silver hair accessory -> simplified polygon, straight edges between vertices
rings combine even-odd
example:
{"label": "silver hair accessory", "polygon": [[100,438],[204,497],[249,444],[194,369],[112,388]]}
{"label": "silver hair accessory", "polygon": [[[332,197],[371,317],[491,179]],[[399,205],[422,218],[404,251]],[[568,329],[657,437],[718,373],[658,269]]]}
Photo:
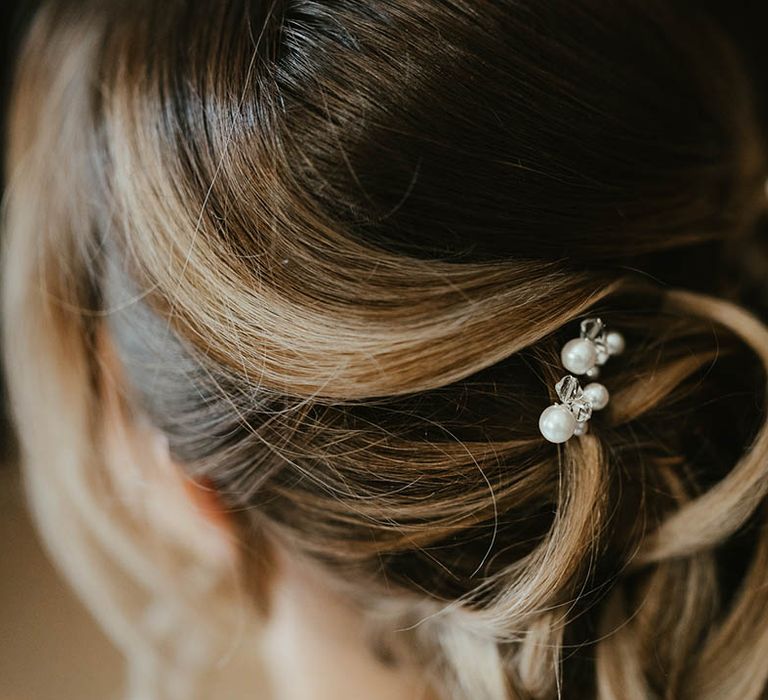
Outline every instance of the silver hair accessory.
{"label": "silver hair accessory", "polygon": [[[553,443],[564,443],[574,435],[582,435],[587,432],[589,420],[593,412],[605,408],[610,398],[609,392],[603,384],[593,381],[582,388],[577,378],[570,374],[562,378],[554,387],[561,402],[548,407],[542,412],[539,421],[539,427],[544,438]],[[599,367],[605,364],[610,356],[621,354],[626,346],[623,336],[617,331],[608,331],[600,318],[589,318],[582,321],[580,327],[580,337],[567,342],[561,352],[561,360],[565,368],[576,375],[584,375],[593,380],[599,375]]]}

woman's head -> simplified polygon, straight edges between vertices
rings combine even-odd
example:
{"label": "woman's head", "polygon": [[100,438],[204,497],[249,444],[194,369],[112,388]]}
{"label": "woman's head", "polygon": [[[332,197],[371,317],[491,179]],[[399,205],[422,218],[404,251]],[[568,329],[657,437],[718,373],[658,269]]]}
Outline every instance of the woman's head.
{"label": "woman's head", "polygon": [[[746,77],[735,50],[700,12],[661,2],[551,4],[456,2],[299,2],[49,3],[40,13],[21,56],[12,115],[6,289],[6,345],[32,494],[50,541],[70,537],[62,559],[123,646],[140,656],[147,630],[122,609],[146,607],[148,596],[194,604],[195,591],[179,591],[189,557],[208,570],[222,565],[142,504],[180,497],[147,460],[114,457],[117,424],[141,444],[145,430],[162,437],[178,466],[213,492],[237,524],[241,573],[260,607],[267,608],[271,551],[290,551],[315,563],[353,603],[388,631],[383,642],[417,660],[441,693],[458,698],[640,697],[758,698],[765,683],[766,594],[758,586],[768,554],[762,523],[766,453],[761,407],[768,333],[756,319],[716,297],[734,296],[738,248],[764,208],[765,156]],[[600,313],[629,338],[628,352],[605,370],[612,406],[592,421],[592,432],[559,448],[541,440],[536,421],[561,373],[557,352],[585,313]],[[235,594],[221,591],[222,611]]]}

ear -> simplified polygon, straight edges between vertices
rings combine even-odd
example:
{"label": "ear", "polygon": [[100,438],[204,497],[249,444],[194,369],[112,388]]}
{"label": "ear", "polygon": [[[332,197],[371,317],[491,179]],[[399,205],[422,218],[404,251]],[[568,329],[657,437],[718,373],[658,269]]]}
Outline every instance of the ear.
{"label": "ear", "polygon": [[[234,536],[234,527],[230,515],[227,511],[212,481],[206,477],[198,478],[197,479],[183,475],[183,484],[193,505],[210,526],[220,530],[224,533]],[[177,469],[183,472],[182,467],[175,463]]]}
{"label": "ear", "polygon": [[230,568],[238,564],[239,552],[234,521],[224,508],[212,483],[204,480],[196,481],[186,473],[184,466],[173,459],[166,436],[129,403],[130,387],[126,386],[120,362],[107,333],[102,331],[98,338],[98,353],[102,371],[103,439],[108,469],[124,502],[160,539],[191,552],[195,557],[213,565]]}
{"label": "ear", "polygon": [[163,483],[164,502],[156,503],[154,520],[165,530],[209,561],[229,567],[237,563],[239,551],[234,520],[225,507],[212,482],[206,478],[194,479],[186,473],[183,465],[173,459],[166,437],[155,426],[145,426],[144,430],[152,430],[155,456],[153,463]]}

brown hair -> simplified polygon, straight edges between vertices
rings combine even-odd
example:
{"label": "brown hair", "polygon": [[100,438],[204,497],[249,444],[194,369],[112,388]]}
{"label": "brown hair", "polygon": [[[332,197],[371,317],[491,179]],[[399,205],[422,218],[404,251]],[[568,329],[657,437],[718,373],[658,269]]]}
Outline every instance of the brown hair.
{"label": "brown hair", "polygon": [[[183,663],[172,633],[160,638],[134,613],[156,598],[180,610],[212,595],[210,585],[180,586],[183,562],[202,558],[183,538],[153,535],[133,477],[142,460],[114,464],[104,414],[158,426],[190,475],[211,485],[238,518],[250,576],[264,575],[270,543],[279,543],[319,562],[356,605],[407,629],[384,642],[409,647],[444,696],[458,698],[684,698],[738,700],[762,697],[768,678],[768,531],[765,526],[768,438],[763,409],[768,329],[738,305],[738,251],[764,209],[764,150],[746,75],[729,41],[700,12],[650,0],[621,3],[430,2],[111,2],[50,3],[39,13],[21,57],[12,115],[5,287],[6,354],[32,499],[44,532],[77,585],[136,665],[136,697],[171,694],[162,676]],[[542,440],[536,421],[562,371],[557,352],[588,310],[626,333],[629,351],[605,370],[613,400],[588,433],[558,448]],[[102,363],[104,330],[120,361],[122,384]],[[222,612],[235,594],[224,585]],[[139,491],[160,481],[150,472]]]}

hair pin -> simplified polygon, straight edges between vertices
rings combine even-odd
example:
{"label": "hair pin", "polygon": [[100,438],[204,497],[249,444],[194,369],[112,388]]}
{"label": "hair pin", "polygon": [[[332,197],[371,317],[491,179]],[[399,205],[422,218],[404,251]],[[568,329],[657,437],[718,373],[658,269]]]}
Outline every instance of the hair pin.
{"label": "hair pin", "polygon": [[[602,383],[592,382],[582,388],[578,379],[569,373],[554,386],[561,403],[556,403],[546,408],[540,415],[539,428],[544,438],[553,443],[564,443],[574,435],[584,435],[588,429],[588,423],[593,413],[606,407],[610,398],[609,392]],[[605,364],[610,356],[622,354],[626,344],[621,333],[614,331],[609,332],[600,318],[588,318],[580,323],[580,337],[567,342],[561,352],[561,360],[565,368],[574,374],[583,375],[593,379],[599,375],[599,367]]]}
{"label": "hair pin", "polygon": [[625,344],[622,334],[617,331],[608,331],[600,318],[589,318],[582,321],[580,325],[580,337],[567,342],[561,352],[561,360],[564,367],[570,372],[576,375],[585,375],[590,378],[598,378],[600,366],[604,365],[610,356],[622,354]]}

